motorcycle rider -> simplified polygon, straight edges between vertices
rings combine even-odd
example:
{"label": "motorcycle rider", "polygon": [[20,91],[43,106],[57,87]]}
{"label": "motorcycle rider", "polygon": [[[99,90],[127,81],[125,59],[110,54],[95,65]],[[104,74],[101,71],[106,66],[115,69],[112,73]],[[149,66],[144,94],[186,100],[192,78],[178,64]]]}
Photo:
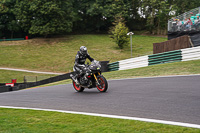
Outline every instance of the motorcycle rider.
{"label": "motorcycle rider", "polygon": [[81,46],[79,51],[78,51],[76,56],[75,59],[75,64],[73,68],[73,70],[75,73],[74,77],[72,74],[70,76],[75,83],[78,84],[79,84],[78,80],[77,79],[78,75],[81,75],[86,73],[86,69],[85,62],[87,58],[92,62],[92,61],[96,61],[91,57],[90,56],[87,51],[87,48],[85,46]]}

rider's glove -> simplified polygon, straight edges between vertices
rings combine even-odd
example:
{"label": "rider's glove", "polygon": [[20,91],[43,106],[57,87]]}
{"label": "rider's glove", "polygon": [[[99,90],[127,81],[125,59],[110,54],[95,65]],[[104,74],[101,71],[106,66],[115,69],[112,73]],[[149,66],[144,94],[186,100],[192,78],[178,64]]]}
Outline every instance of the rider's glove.
{"label": "rider's glove", "polygon": [[99,62],[97,60],[93,60],[94,64],[95,63]]}

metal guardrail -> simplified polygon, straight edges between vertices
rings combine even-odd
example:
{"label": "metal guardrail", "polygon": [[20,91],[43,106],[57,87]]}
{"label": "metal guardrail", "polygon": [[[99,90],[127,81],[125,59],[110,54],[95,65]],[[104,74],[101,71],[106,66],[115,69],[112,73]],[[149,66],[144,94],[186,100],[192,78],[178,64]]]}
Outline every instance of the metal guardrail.
{"label": "metal guardrail", "polygon": [[16,83],[14,87],[8,86],[0,86],[0,93],[2,92],[15,91],[23,89],[37,86],[46,84],[55,82],[63,80],[70,79],[70,74],[74,73],[72,72],[73,73],[69,73],[61,75],[60,75],[46,79],[39,81],[35,82],[23,83]]}
{"label": "metal guardrail", "polygon": [[112,62],[114,63],[109,63],[108,66],[108,71],[115,71],[119,70],[119,62]]}
{"label": "metal guardrail", "polygon": [[0,93],[3,92],[7,92],[12,90],[12,87],[8,86],[0,86]]}
{"label": "metal guardrail", "polygon": [[181,49],[182,53],[182,61],[185,61],[196,60],[200,59],[200,45],[199,47],[195,47],[191,48]]}
{"label": "metal guardrail", "polygon": [[109,68],[109,72],[110,71],[125,70],[130,69],[144,67],[151,65],[161,64],[166,63],[173,62],[177,62],[182,60],[182,57],[181,50],[174,50],[176,51],[172,51],[156,54],[155,54],[147,56],[143,56],[129,59],[123,60],[121,60],[117,62],[115,62],[108,64]]}
{"label": "metal guardrail", "polygon": [[138,57],[124,60],[119,61],[119,70],[123,70],[135,68],[144,67],[148,66],[148,56],[140,56],[142,57]]}
{"label": "metal guardrail", "polygon": [[176,51],[171,51],[157,54],[149,55],[149,59],[148,62],[149,60],[149,65],[153,65],[166,63],[173,62],[177,62],[182,60],[182,57],[181,50],[174,50]]}
{"label": "metal guardrail", "polygon": [[147,56],[143,56],[135,58],[125,59],[127,60],[121,60],[117,62],[115,62],[108,64],[109,70],[110,71],[124,70],[136,68],[144,67],[152,65],[167,63],[175,62],[186,61],[195,60],[199,60],[200,58],[200,46],[196,47],[190,48],[188,48],[177,50],[155,54]]}

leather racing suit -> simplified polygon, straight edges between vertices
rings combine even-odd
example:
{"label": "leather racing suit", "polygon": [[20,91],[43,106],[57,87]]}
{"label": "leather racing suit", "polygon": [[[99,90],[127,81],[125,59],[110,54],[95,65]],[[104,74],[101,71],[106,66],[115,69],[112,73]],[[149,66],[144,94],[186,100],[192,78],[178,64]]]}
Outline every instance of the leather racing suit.
{"label": "leather racing suit", "polygon": [[87,58],[88,58],[91,62],[95,60],[89,56],[91,55],[87,54],[89,53],[85,54],[81,54],[81,53],[82,52],[78,51],[76,56],[75,59],[75,64],[73,68],[74,72],[76,72],[76,76],[77,75],[85,74],[86,73],[86,69],[85,62]]}

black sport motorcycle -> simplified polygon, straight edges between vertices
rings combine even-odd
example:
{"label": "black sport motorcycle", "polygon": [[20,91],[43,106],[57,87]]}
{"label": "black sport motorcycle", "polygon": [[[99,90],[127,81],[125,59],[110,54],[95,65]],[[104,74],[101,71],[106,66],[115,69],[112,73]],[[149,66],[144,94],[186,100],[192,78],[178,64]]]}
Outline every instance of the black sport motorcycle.
{"label": "black sport motorcycle", "polygon": [[86,88],[90,89],[95,87],[101,92],[106,92],[108,88],[108,84],[106,78],[102,75],[101,74],[101,66],[99,62],[100,61],[95,61],[97,62],[92,62],[91,65],[86,64],[86,73],[82,75],[79,75],[77,78],[77,79],[79,82],[79,84],[77,84],[72,78],[72,82],[74,89],[78,92],[83,92],[85,88]]}

